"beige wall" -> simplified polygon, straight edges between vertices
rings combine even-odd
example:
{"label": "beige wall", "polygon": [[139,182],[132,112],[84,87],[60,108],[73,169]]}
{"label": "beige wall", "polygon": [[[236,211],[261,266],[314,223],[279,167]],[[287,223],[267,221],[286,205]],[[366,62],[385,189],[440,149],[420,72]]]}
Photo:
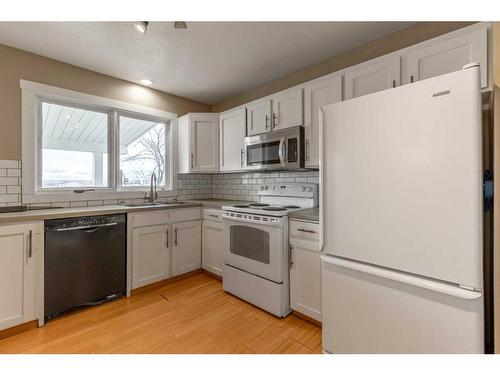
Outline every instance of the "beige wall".
{"label": "beige wall", "polygon": [[206,112],[210,110],[209,106],[177,96],[155,90],[54,60],[6,46],[0,44],[0,159],[21,159],[21,92],[19,86],[19,80],[24,79],[99,96],[146,106],[182,115],[188,112]]}
{"label": "beige wall", "polygon": [[212,106],[212,112],[220,112],[279,91],[308,81],[333,72],[383,55],[409,46],[420,42],[470,25],[473,22],[421,22],[389,35],[355,48],[342,54],[338,55],[285,76],[281,78],[234,97]]}

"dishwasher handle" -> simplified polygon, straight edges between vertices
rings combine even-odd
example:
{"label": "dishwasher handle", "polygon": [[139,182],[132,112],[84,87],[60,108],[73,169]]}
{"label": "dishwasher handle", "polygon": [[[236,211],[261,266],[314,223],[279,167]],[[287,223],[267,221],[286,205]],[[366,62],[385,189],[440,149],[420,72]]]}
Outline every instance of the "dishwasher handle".
{"label": "dishwasher handle", "polygon": [[73,231],[78,230],[90,230],[97,229],[103,227],[108,227],[115,226],[119,223],[113,222],[115,223],[108,223],[96,225],[82,226],[77,227],[59,228],[56,229],[57,232]]}

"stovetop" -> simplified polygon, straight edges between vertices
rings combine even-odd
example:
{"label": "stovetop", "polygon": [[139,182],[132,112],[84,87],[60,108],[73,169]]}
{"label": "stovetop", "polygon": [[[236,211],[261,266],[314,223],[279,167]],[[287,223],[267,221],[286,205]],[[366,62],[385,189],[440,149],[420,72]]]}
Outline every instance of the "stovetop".
{"label": "stovetop", "polygon": [[229,206],[222,206],[223,210],[231,211],[236,212],[258,214],[262,215],[277,216],[285,216],[289,213],[295,211],[307,208],[296,205],[279,205],[263,203],[251,203],[249,204],[240,204]]}

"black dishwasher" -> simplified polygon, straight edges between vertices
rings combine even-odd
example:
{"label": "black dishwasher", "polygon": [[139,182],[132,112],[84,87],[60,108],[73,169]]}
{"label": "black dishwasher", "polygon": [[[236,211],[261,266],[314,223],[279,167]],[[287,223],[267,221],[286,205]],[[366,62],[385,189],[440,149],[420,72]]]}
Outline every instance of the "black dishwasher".
{"label": "black dishwasher", "polygon": [[45,221],[45,264],[44,289],[45,293],[44,314],[46,319],[50,319],[60,314],[76,307],[96,304],[122,296],[126,291],[126,218],[124,214],[112,215],[50,220]]}

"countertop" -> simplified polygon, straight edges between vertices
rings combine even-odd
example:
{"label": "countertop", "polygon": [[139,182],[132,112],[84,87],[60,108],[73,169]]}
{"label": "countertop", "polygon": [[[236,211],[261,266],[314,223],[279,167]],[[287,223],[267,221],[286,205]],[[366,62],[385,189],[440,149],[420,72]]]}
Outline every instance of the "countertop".
{"label": "countertop", "polygon": [[306,221],[319,222],[319,207],[313,207],[315,208],[310,208],[302,210],[300,210],[292,212],[288,215],[290,219],[295,219],[302,220]]}
{"label": "countertop", "polygon": [[[173,204],[157,206],[151,206],[147,207],[143,206],[139,207],[129,207],[120,205],[88,206],[84,207],[62,208],[43,209],[37,210],[31,210],[19,212],[5,213],[0,214],[0,224],[5,223],[28,221],[44,220],[75,217],[99,215],[116,214],[132,212],[166,209],[180,209],[198,207],[202,207],[206,205],[201,201],[184,201],[187,203],[177,204]],[[225,204],[218,201],[220,206]]]}
{"label": "countertop", "polygon": [[196,200],[190,200],[190,202],[196,202],[202,204],[203,207],[206,208],[221,209],[223,205],[224,206],[229,206],[237,204],[247,204],[251,202],[245,201],[226,200],[216,199],[198,199]]}

